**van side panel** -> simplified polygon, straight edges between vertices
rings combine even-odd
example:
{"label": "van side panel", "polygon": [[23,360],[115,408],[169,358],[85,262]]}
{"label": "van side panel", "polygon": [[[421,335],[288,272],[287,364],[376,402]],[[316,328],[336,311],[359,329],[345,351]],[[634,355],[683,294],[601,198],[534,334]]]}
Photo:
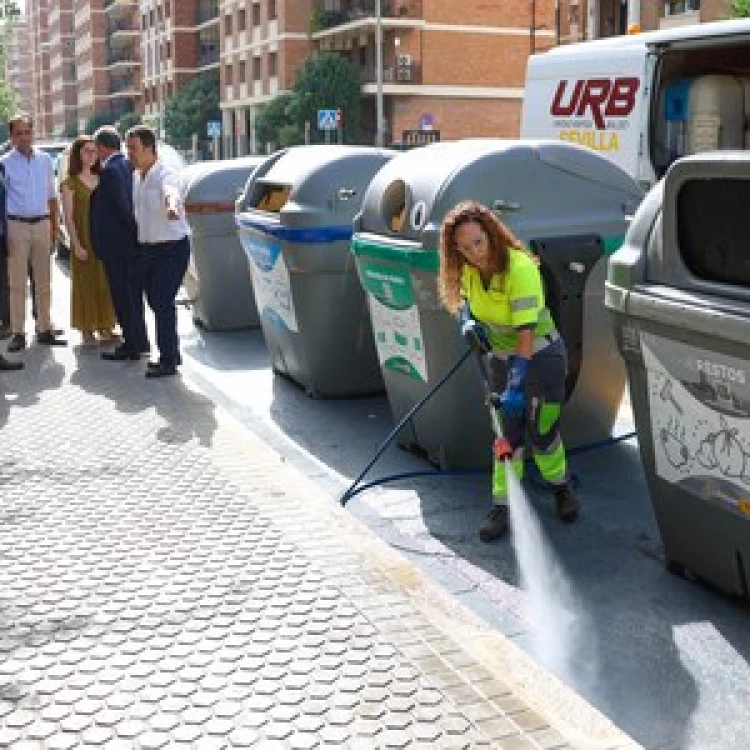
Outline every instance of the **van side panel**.
{"label": "van side panel", "polygon": [[621,49],[608,49],[605,54],[573,48],[566,54],[559,48],[552,54],[538,54],[529,59],[521,128],[521,138],[557,139],[592,148],[636,178],[639,173],[639,159],[645,145],[642,136],[644,126],[648,118],[648,100],[651,84],[646,77],[646,46],[631,45]]}

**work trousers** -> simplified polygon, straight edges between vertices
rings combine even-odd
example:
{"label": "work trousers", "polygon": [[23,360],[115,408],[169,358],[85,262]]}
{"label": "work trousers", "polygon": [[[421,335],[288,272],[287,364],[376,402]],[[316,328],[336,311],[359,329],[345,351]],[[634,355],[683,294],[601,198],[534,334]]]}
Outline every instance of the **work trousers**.
{"label": "work trousers", "polygon": [[147,302],[154,314],[156,326],[156,335],[160,363],[167,366],[173,366],[177,364],[179,349],[175,300],[188,266],[190,251],[190,245],[188,236],[176,241],[151,244],[139,244],[136,266],[137,272],[143,283]]}
{"label": "work trousers", "polygon": [[45,332],[51,329],[50,307],[51,303],[51,233],[50,220],[46,219],[33,223],[28,223],[9,219],[7,238],[8,266],[8,282],[10,305],[10,317],[11,329],[14,334],[21,334],[25,332],[26,293],[28,273],[30,265],[34,278],[34,291],[37,316],[36,326],[37,332]]}
{"label": "work trousers", "polygon": [[[525,445],[528,441],[535,463],[543,479],[551,485],[564,486],[568,482],[567,463],[564,445],[560,433],[560,417],[562,405],[565,399],[565,384],[567,372],[567,354],[562,340],[557,340],[532,356],[525,384],[526,407],[523,413],[510,417],[500,414],[504,437],[513,449],[512,466],[519,479],[523,477]],[[507,503],[507,487],[504,461],[495,460],[493,474],[493,499],[496,504]],[[507,367],[506,360],[490,356],[490,373],[493,391],[500,394],[505,388],[507,381]]]}

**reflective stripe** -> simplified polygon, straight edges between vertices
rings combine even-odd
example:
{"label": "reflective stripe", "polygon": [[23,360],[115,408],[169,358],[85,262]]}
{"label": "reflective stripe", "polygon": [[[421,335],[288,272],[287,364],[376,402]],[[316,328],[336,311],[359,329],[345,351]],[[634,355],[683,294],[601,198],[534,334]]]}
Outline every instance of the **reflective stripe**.
{"label": "reflective stripe", "polygon": [[520,298],[510,301],[510,311],[515,312],[532,309],[539,307],[539,299],[535,296],[528,297]]}

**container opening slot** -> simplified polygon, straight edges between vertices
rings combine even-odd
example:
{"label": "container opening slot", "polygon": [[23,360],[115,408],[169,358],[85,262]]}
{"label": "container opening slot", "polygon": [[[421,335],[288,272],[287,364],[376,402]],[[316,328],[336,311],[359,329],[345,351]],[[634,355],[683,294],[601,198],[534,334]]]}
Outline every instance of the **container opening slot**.
{"label": "container opening slot", "polygon": [[705,280],[746,287],[750,287],[750,263],[748,251],[747,215],[750,204],[750,179],[713,178],[687,180],[677,195],[677,233],[678,249],[685,264],[694,275]]}
{"label": "container opening slot", "polygon": [[254,207],[261,211],[273,213],[279,213],[287,202],[291,192],[291,186],[285,185],[279,185],[264,183],[258,183],[256,187],[256,194],[253,203]]}

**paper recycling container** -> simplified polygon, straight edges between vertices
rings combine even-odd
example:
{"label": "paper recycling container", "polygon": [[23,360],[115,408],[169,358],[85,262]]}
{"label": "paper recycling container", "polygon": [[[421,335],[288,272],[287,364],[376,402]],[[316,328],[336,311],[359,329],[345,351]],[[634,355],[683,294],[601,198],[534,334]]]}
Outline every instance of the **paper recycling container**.
{"label": "paper recycling container", "polygon": [[271,155],[253,174],[238,205],[236,220],[238,234],[250,267],[263,331],[274,369],[296,381],[313,397],[340,397],[382,392],[383,383],[375,349],[366,301],[349,249],[354,218],[370,179],[395,153],[383,149],[337,145],[312,145],[288,148]]}
{"label": "paper recycling container", "polygon": [[235,202],[248,177],[264,157],[244,157],[235,159],[202,162],[186,167],[181,174],[181,179],[186,216],[192,231],[191,244],[192,248],[191,257],[185,280],[186,291],[193,304],[193,319],[209,330],[229,330],[259,326],[259,318],[255,303],[253,288],[244,253],[238,241],[234,222]]}
{"label": "paper recycling container", "polygon": [[669,568],[687,570],[727,592],[747,598],[750,569],[750,269],[748,247],[748,212],[750,205],[750,155],[746,152],[714,152],[687,157],[674,163],[663,180],[654,187],[638,211],[622,248],[610,258],[605,304],[612,314],[618,344],[625,361],[641,454]]}
{"label": "paper recycling container", "polygon": [[[364,198],[361,214],[356,219],[352,246],[360,278],[367,292],[378,352],[394,420],[399,421],[451,367],[465,349],[456,321],[440,305],[437,288],[439,230],[446,213],[461,200],[473,199],[495,209],[511,229],[540,255],[549,306],[568,348],[570,362],[569,397],[562,428],[568,444],[575,445],[609,437],[624,390],[625,374],[602,303],[607,254],[623,240],[628,220],[644,193],[622,170],[588,149],[560,142],[484,140],[478,139],[434,144],[398,155],[375,175]],[[444,468],[480,467],[490,464],[492,435],[477,365],[472,361],[453,376],[400,432],[399,444]]]}

